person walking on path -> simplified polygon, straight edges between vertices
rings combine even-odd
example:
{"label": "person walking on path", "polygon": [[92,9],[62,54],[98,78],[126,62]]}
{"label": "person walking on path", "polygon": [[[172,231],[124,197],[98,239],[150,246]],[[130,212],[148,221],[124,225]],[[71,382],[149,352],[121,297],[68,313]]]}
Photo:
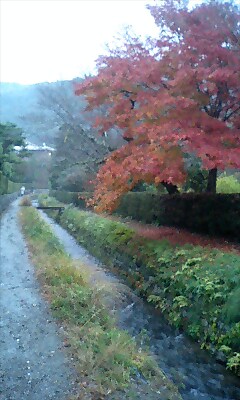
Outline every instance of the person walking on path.
{"label": "person walking on path", "polygon": [[22,196],[25,194],[25,188],[23,185],[20,190],[21,197]]}

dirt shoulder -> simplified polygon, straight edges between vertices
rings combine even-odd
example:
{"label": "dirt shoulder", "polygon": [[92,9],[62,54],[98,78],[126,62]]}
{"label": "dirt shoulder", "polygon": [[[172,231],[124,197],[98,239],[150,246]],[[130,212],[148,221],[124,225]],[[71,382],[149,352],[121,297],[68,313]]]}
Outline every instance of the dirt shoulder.
{"label": "dirt shoulder", "polygon": [[35,277],[33,268],[28,259],[27,250],[17,220],[18,205],[16,200],[2,217],[0,235],[0,361],[0,400],[17,400],[21,399],[28,400],[67,399],[74,390],[75,382],[75,372],[70,366],[62,348],[62,344],[59,334],[59,329],[52,317],[47,304],[41,297],[40,289]]}

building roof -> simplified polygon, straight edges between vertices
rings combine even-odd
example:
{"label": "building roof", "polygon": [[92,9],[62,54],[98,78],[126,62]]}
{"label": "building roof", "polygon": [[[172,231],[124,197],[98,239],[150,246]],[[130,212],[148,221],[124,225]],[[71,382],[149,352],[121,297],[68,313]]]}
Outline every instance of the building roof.
{"label": "building roof", "polygon": [[34,144],[30,142],[26,141],[26,145],[25,147],[21,146],[14,146],[14,149],[17,151],[25,150],[32,151],[48,151],[52,152],[56,150],[55,149],[51,147],[46,145],[46,143],[42,143],[44,144],[41,146]]}

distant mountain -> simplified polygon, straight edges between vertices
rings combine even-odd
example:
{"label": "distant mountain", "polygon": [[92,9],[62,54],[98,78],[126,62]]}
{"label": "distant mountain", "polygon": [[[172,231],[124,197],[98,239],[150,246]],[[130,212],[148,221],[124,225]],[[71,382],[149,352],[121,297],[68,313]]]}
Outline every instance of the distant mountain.
{"label": "distant mountain", "polygon": [[[85,105],[84,101],[74,95],[73,81],[60,81],[51,83],[42,83],[30,85],[23,85],[15,83],[10,83],[0,82],[0,121],[4,123],[9,122],[13,123],[22,128],[27,139],[32,142],[40,145],[44,142],[50,145],[54,145],[54,138],[60,126],[67,121],[63,119],[68,115],[74,114],[72,119],[77,119]],[[55,114],[58,108],[62,108],[62,115]]]}
{"label": "distant mountain", "polygon": [[[69,129],[75,134],[81,134],[81,139],[84,146],[86,135],[92,140],[92,138],[102,141],[98,131],[93,126],[96,116],[104,115],[106,110],[103,106],[90,112],[85,112],[86,103],[85,98],[74,95],[74,84],[80,82],[81,78],[76,78],[71,81],[59,81],[51,83],[42,83],[31,85],[23,85],[15,83],[0,83],[0,122],[4,123],[9,122],[14,123],[23,130],[25,138],[30,142],[41,146],[44,142],[48,146],[55,147],[55,139],[61,127]],[[123,144],[122,135],[118,129],[111,129],[104,141],[111,149],[116,148]]]}
{"label": "distant mountain", "polygon": [[1,97],[1,101],[0,116],[2,122],[19,122],[19,117],[24,114],[26,109],[29,110],[35,109],[37,107],[36,94],[36,85],[23,85],[12,83],[0,83]]}

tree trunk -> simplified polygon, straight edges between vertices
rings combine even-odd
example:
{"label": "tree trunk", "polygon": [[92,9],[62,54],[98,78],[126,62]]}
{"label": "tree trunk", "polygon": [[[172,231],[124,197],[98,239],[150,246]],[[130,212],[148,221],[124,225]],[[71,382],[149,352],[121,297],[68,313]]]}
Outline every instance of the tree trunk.
{"label": "tree trunk", "polygon": [[179,193],[178,187],[177,186],[172,184],[173,183],[168,183],[164,181],[162,181],[161,184],[165,187],[169,194],[174,194]]}
{"label": "tree trunk", "polygon": [[212,168],[214,169],[209,170],[208,178],[207,187],[206,191],[210,193],[216,193],[216,189],[217,175],[217,168]]}

